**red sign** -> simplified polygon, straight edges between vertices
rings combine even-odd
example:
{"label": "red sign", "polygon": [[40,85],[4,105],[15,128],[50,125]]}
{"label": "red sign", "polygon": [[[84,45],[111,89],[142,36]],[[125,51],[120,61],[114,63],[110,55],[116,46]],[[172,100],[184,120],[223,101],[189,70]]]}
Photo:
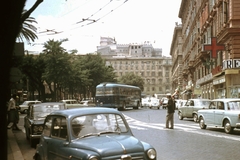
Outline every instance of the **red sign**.
{"label": "red sign", "polygon": [[224,50],[225,48],[225,46],[223,45],[219,45],[218,46],[216,37],[212,37],[211,41],[211,45],[204,45],[204,50],[209,51],[211,51],[212,55],[211,59],[212,58],[217,58],[217,52],[221,50]]}
{"label": "red sign", "polygon": [[216,68],[212,69],[212,75],[215,75],[221,72],[222,72],[222,66],[217,66]]}

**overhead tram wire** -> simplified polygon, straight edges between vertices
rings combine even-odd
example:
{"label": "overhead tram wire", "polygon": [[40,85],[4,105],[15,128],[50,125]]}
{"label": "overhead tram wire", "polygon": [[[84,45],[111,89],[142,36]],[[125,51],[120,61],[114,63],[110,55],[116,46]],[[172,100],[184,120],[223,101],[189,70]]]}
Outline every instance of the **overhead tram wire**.
{"label": "overhead tram wire", "polygon": [[[101,17],[95,20],[93,19],[88,19],[90,18],[97,14],[99,12],[104,8],[110,4],[113,0],[109,0],[111,1],[109,2],[93,14],[87,18],[85,19],[84,20],[84,21],[89,20],[92,22],[85,24],[78,27],[73,28],[69,30],[72,30],[86,26],[94,23],[97,22],[113,12],[114,11],[116,10],[126,3],[129,0],[126,0],[121,4],[107,13]],[[56,29],[52,29],[50,30],[46,29],[46,31],[39,32],[38,34],[41,34],[37,36],[46,36],[50,35],[61,34],[62,32],[66,32],[67,31],[63,31],[57,32],[59,31],[53,31]],[[77,25],[78,23],[82,23],[80,22],[78,22],[72,25]]]}
{"label": "overhead tram wire", "polygon": [[103,18],[110,14],[114,11],[116,10],[126,3],[128,0],[125,0],[124,2],[109,12],[101,17],[95,20],[93,20],[91,19],[92,22],[88,23],[84,25],[82,25],[78,27],[73,28],[72,30],[86,26],[94,23],[97,22]]}
{"label": "overhead tram wire", "polygon": [[82,21],[76,22],[76,24],[81,23],[87,20],[95,21],[90,19],[92,17],[106,7],[114,0],[110,0],[109,2],[97,11],[87,18],[83,18]]}
{"label": "overhead tram wire", "polygon": [[63,17],[74,11],[79,8],[82,7],[91,1],[92,0],[88,0],[88,1],[79,6],[78,6],[75,8],[60,16],[61,17]]}

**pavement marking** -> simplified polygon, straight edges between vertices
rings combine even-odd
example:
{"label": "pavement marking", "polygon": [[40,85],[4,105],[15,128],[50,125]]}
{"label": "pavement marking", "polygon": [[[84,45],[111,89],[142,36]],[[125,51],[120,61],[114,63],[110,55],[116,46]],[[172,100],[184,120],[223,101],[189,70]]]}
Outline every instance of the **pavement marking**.
{"label": "pavement marking", "polygon": [[[223,135],[216,132],[210,132],[212,133],[202,131],[198,125],[198,123],[191,124],[191,125],[175,123],[174,126],[174,131],[182,131],[197,134],[214,137],[219,138],[223,138],[232,140],[236,141],[240,141],[240,137],[235,135],[227,134]],[[151,128],[153,129],[166,130],[171,130],[166,128],[165,127],[165,123],[148,123],[137,120],[134,119],[125,115],[124,115],[126,119],[129,124],[130,127],[139,130],[147,130]]]}

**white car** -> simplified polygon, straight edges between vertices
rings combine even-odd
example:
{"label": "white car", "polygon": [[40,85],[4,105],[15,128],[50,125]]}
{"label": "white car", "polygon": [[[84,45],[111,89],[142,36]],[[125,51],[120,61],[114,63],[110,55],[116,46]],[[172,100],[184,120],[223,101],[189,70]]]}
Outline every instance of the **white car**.
{"label": "white car", "polygon": [[79,108],[84,106],[82,105],[76,100],[72,99],[67,99],[69,100],[62,100],[59,102],[64,103],[65,103],[67,109],[75,108]]}
{"label": "white car", "polygon": [[206,109],[198,110],[198,113],[199,125],[201,129],[206,129],[207,126],[216,127],[223,127],[226,134],[227,133],[228,134],[233,132],[234,128],[240,129],[240,98],[235,99],[227,98],[225,99],[216,99],[212,100],[207,111]]}
{"label": "white car", "polygon": [[19,106],[19,112],[25,114],[26,114],[29,107],[29,105],[34,104],[38,104],[42,102],[40,101],[34,100],[36,101],[25,101],[20,105]]}
{"label": "white car", "polygon": [[198,122],[198,110],[203,109],[207,110],[210,103],[212,101],[208,99],[189,99],[182,107],[178,108],[178,116],[179,120],[183,120],[185,118],[193,118],[194,122]]}
{"label": "white car", "polygon": [[151,98],[150,101],[151,99],[150,104],[149,108],[151,108],[149,109],[156,107],[154,108],[160,109],[160,106],[159,99],[155,98]]}

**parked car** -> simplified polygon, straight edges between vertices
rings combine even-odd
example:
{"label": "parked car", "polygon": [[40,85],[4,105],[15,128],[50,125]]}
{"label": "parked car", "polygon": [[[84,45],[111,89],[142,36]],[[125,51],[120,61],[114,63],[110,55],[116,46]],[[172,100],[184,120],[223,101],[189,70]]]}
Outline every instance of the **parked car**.
{"label": "parked car", "polygon": [[133,134],[124,116],[120,111],[111,108],[93,107],[87,107],[83,108],[79,108],[61,111],[61,110],[53,112],[45,118],[44,128],[41,136],[39,145],[37,145],[36,152],[34,156],[34,160],[45,159],[61,159],[65,157],[72,159],[91,160],[98,160],[102,159],[111,160],[118,160],[116,159],[128,160],[133,159],[156,160],[156,151],[153,146],[136,138]]}
{"label": "parked car", "polygon": [[200,110],[198,111],[199,125],[201,129],[206,129],[207,126],[218,127],[223,127],[225,132],[228,134],[233,132],[234,128],[236,128],[240,129],[240,99],[233,99],[228,98],[224,99],[216,99],[212,100],[209,106],[209,109],[207,110]]}
{"label": "parked car", "polygon": [[46,103],[42,103],[29,105],[29,108],[27,114],[24,118],[24,125],[26,137],[26,139],[30,141],[30,143],[31,147],[35,147],[38,142],[42,132],[43,128],[44,121],[47,115],[54,111],[59,110],[66,109],[65,105],[64,103],[54,102],[50,102]]}
{"label": "parked car", "polygon": [[26,114],[29,107],[29,105],[34,104],[38,104],[42,102],[40,101],[34,100],[36,101],[25,101],[20,105],[19,106],[19,112],[25,114]]}
{"label": "parked car", "polygon": [[159,99],[155,98],[151,98],[151,100],[149,108],[152,109],[150,108],[155,108],[159,109],[160,107]]}
{"label": "parked car", "polygon": [[163,97],[160,102],[160,106],[161,105],[163,109],[166,109],[166,107],[168,103],[168,98],[167,97]]}
{"label": "parked car", "polygon": [[78,108],[85,107],[76,100],[72,99],[67,99],[69,100],[60,100],[61,103],[65,103],[68,110],[69,109],[74,108]]}
{"label": "parked car", "polygon": [[184,105],[178,109],[178,116],[180,120],[183,120],[183,118],[193,118],[194,122],[197,122],[198,120],[198,110],[202,109],[206,109],[208,108],[211,101],[212,100],[206,99],[190,99],[184,104],[186,105]]}

